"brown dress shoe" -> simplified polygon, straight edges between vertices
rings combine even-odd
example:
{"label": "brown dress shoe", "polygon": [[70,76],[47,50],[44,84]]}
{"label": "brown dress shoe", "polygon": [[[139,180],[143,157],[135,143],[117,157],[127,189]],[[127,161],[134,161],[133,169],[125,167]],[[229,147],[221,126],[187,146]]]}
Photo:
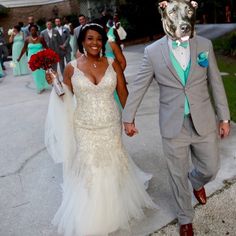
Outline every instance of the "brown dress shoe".
{"label": "brown dress shoe", "polygon": [[192,236],[194,235],[193,230],[192,224],[191,223],[189,224],[180,225],[180,236]]}
{"label": "brown dress shoe", "polygon": [[203,187],[199,190],[193,190],[194,195],[200,204],[205,205],[207,201],[205,190],[205,188]]}

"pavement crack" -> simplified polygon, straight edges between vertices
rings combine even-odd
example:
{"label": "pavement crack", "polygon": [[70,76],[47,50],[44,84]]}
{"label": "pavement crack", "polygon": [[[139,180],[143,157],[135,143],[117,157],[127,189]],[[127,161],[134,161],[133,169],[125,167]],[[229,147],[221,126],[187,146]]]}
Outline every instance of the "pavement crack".
{"label": "pavement crack", "polygon": [[3,178],[18,174],[20,174],[20,173],[25,167],[28,163],[36,157],[42,152],[47,149],[46,148],[45,146],[44,148],[42,148],[36,152],[34,153],[26,159],[16,171],[5,174],[0,176],[0,178]]}
{"label": "pavement crack", "polygon": [[17,208],[22,206],[27,205],[31,202],[29,201],[25,202],[24,202],[18,205],[11,207],[13,208]]}

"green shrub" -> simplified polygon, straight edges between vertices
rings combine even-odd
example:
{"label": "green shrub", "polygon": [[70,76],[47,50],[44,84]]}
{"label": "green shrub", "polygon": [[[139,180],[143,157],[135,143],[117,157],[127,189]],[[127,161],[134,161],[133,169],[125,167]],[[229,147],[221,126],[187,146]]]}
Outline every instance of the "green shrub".
{"label": "green shrub", "polygon": [[122,25],[127,32],[127,37],[128,39],[132,39],[147,36],[153,37],[152,36],[161,32],[163,32],[161,22],[160,15],[156,4],[157,0],[145,0],[147,1],[139,0],[128,0],[124,5],[120,5],[120,10],[122,18]]}
{"label": "green shrub", "polygon": [[214,49],[219,52],[225,55],[234,56],[236,55],[236,31],[234,31],[224,36],[217,39],[213,40]]}
{"label": "green shrub", "polygon": [[0,18],[5,17],[8,15],[9,11],[9,9],[1,5],[0,6]]}

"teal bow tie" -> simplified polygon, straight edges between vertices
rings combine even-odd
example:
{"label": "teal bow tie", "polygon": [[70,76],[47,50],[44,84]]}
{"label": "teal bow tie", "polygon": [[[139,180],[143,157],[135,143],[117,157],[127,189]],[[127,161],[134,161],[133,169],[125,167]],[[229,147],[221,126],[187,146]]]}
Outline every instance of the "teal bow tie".
{"label": "teal bow tie", "polygon": [[180,46],[184,48],[187,48],[189,44],[189,42],[187,41],[182,42],[172,41],[172,48],[175,49]]}

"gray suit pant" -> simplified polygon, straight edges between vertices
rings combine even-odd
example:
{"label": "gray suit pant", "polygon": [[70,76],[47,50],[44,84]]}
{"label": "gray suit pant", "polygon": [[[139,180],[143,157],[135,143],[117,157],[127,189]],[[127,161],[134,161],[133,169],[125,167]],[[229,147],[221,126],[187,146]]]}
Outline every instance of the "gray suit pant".
{"label": "gray suit pant", "polygon": [[162,138],[163,145],[163,149],[167,162],[168,169],[170,176],[170,184],[176,204],[176,212],[179,224],[185,224],[192,223],[194,215],[194,210],[192,206],[192,189],[189,188],[189,179],[193,188],[197,190],[210,181],[214,179],[219,169],[220,163],[218,141],[219,139],[216,131],[214,131],[205,136],[199,136],[194,127],[192,121],[191,116],[185,116],[182,129],[178,136],[174,138]]}
{"label": "gray suit pant", "polygon": [[66,54],[62,56],[61,54],[60,59],[60,60],[59,64],[61,73],[63,76],[65,65],[65,59],[67,64],[71,61],[71,52],[66,52]]}

